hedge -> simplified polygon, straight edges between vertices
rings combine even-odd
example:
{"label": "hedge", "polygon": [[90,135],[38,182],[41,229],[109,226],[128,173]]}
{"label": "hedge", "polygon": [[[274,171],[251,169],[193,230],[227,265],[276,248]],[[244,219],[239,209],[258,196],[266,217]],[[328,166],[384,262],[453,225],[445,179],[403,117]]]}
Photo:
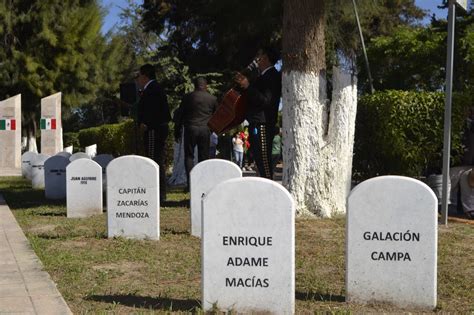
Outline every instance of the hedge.
{"label": "hedge", "polygon": [[[354,175],[356,179],[363,179],[381,175],[392,174],[410,176],[418,176],[441,172],[443,143],[444,113],[444,93],[438,92],[425,92],[388,90],[364,96],[359,99],[355,134],[354,157]],[[463,132],[466,110],[471,104],[471,96],[456,94],[453,97],[451,145],[451,163],[456,165],[460,162],[463,151],[461,141]]]}
{"label": "hedge", "polygon": [[[81,147],[85,147],[93,144],[97,144],[97,153],[99,154],[106,153],[114,155],[115,157],[133,154],[144,155],[144,152],[141,134],[136,132],[133,120],[127,120],[117,124],[109,124],[90,128],[79,131],[78,138]],[[173,160],[173,132],[171,124],[166,146],[166,169]]]}

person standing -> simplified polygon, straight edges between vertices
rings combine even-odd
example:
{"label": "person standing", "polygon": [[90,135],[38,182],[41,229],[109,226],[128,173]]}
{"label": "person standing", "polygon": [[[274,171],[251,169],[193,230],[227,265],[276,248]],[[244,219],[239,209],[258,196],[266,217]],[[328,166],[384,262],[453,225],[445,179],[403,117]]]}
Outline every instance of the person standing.
{"label": "person standing", "polygon": [[233,149],[234,161],[242,170],[243,155],[244,149],[244,143],[239,132],[236,132],[232,140],[233,145]]}
{"label": "person standing", "polygon": [[216,111],[217,105],[217,98],[209,93],[207,89],[207,83],[206,79],[202,77],[197,77],[194,82],[195,91],[186,94],[183,98],[178,111],[179,116],[176,119],[175,126],[175,130],[180,130],[184,126],[184,143],[185,165],[189,188],[189,174],[194,165],[194,149],[197,145],[198,153],[198,163],[209,158],[210,140],[210,131],[207,124],[212,115]]}
{"label": "person standing", "polygon": [[166,95],[164,89],[160,86],[156,80],[155,69],[151,64],[142,65],[136,78],[137,83],[142,92],[137,107],[137,115],[138,125],[143,134],[143,141],[146,156],[154,160],[159,165],[160,185],[160,202],[166,201],[165,145],[169,130],[168,125],[171,117]]}
{"label": "person standing", "polygon": [[255,60],[256,60],[258,65],[259,75],[254,82],[250,83],[247,77],[238,72],[234,79],[241,89],[247,92],[247,104],[246,119],[249,123],[249,132],[250,148],[260,176],[265,178],[272,179],[273,175],[273,170],[271,158],[272,152],[272,143],[275,127],[277,122],[278,110],[281,94],[281,75],[274,66],[278,59],[278,55],[276,51],[268,47],[264,47],[258,50]]}

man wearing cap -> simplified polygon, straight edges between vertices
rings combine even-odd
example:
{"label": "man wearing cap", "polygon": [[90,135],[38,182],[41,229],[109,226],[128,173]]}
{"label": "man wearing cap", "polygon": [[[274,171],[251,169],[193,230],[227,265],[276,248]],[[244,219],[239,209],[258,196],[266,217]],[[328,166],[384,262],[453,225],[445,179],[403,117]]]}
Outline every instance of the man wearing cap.
{"label": "man wearing cap", "polygon": [[142,92],[137,108],[137,116],[139,128],[144,132],[144,146],[146,156],[154,160],[159,165],[160,185],[160,201],[164,201],[166,197],[165,151],[166,139],[169,131],[168,127],[168,123],[171,119],[169,108],[166,95],[163,89],[156,81],[155,70],[151,64],[142,65],[136,78],[137,83]]}
{"label": "man wearing cap", "polygon": [[204,77],[199,77],[194,80],[194,91],[185,95],[182,100],[180,107],[177,111],[178,115],[175,119],[175,139],[179,142],[181,134],[181,128],[184,127],[184,142],[185,166],[189,188],[189,176],[190,172],[194,165],[194,147],[197,146],[198,152],[198,163],[209,158],[210,138],[210,131],[207,125],[210,118],[217,108],[217,98],[209,93],[207,89],[207,81]]}

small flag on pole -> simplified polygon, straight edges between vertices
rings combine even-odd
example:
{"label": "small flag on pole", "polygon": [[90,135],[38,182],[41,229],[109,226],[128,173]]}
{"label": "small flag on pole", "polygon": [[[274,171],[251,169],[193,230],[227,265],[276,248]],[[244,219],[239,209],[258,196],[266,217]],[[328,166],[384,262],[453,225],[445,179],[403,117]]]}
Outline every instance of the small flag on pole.
{"label": "small flag on pole", "polygon": [[15,119],[0,119],[0,130],[16,130],[16,123]]}
{"label": "small flag on pole", "polygon": [[55,130],[56,128],[56,119],[54,118],[42,118],[40,122],[40,129],[45,130]]}

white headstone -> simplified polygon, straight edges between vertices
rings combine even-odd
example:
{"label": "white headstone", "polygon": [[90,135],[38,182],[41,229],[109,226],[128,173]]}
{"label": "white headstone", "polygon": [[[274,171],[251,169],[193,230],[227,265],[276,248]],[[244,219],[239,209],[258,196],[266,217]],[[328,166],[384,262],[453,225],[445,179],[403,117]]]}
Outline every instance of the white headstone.
{"label": "white headstone", "polygon": [[43,154],[54,155],[62,150],[62,134],[61,111],[61,93],[57,93],[41,99],[41,117],[40,121],[41,135],[41,153]]}
{"label": "white headstone", "polygon": [[46,160],[50,157],[49,155],[41,154],[37,154],[35,158],[32,160],[31,165],[31,172],[32,188],[39,189],[41,189],[45,187],[45,179],[44,164]]}
{"label": "white headstone", "polygon": [[91,159],[91,157],[87,154],[84,152],[79,152],[72,154],[69,159],[71,163],[72,162],[78,159]]}
{"label": "white headstone", "polygon": [[346,290],[347,300],[353,302],[387,302],[400,307],[421,307],[432,308],[436,307],[437,283],[437,199],[434,193],[426,184],[411,178],[396,176],[382,176],[365,181],[354,188],[348,199],[348,205],[346,241]]}
{"label": "white headstone", "polygon": [[102,189],[102,169],[98,163],[88,159],[78,159],[68,165],[66,170],[67,174],[67,218],[82,218],[102,213],[103,196]]}
{"label": "white headstone", "polygon": [[110,162],[107,168],[107,194],[108,238],[119,236],[137,239],[151,239],[155,240],[159,239],[159,169],[158,164],[151,159],[139,156],[131,155],[117,158]]}
{"label": "white headstone", "polygon": [[70,153],[72,156],[73,152],[73,146],[67,146],[69,147],[65,147],[63,151],[66,152]]}
{"label": "white headstone", "polygon": [[193,168],[190,173],[190,193],[191,199],[190,201],[191,209],[190,213],[191,217],[191,234],[194,236],[201,237],[201,200],[202,196],[208,193],[216,185],[229,179],[238,178],[242,177],[242,171],[236,164],[226,160],[220,159],[211,159],[199,163],[195,166]]}
{"label": "white headstone", "polygon": [[204,311],[209,311],[215,306],[224,311],[231,310],[237,313],[263,313],[290,314],[294,313],[295,297],[295,207],[292,197],[284,187],[277,183],[263,178],[249,177],[228,180],[217,185],[203,198],[202,249],[202,303]]}
{"label": "white headstone", "polygon": [[31,167],[33,159],[35,159],[38,154],[37,153],[28,151],[23,154],[21,159],[22,161],[22,176],[30,180],[32,179],[32,167]]}
{"label": "white headstone", "polygon": [[66,168],[69,163],[69,161],[66,157],[55,155],[46,160],[44,164],[45,184],[45,197],[48,199],[66,199]]}
{"label": "white headstone", "polygon": [[97,144],[93,144],[95,145],[92,145],[85,147],[85,153],[89,155],[90,158],[92,158],[96,156],[97,154]]}
{"label": "white headstone", "polygon": [[4,168],[7,169],[21,169],[21,95],[19,94],[0,102],[0,169]]}

